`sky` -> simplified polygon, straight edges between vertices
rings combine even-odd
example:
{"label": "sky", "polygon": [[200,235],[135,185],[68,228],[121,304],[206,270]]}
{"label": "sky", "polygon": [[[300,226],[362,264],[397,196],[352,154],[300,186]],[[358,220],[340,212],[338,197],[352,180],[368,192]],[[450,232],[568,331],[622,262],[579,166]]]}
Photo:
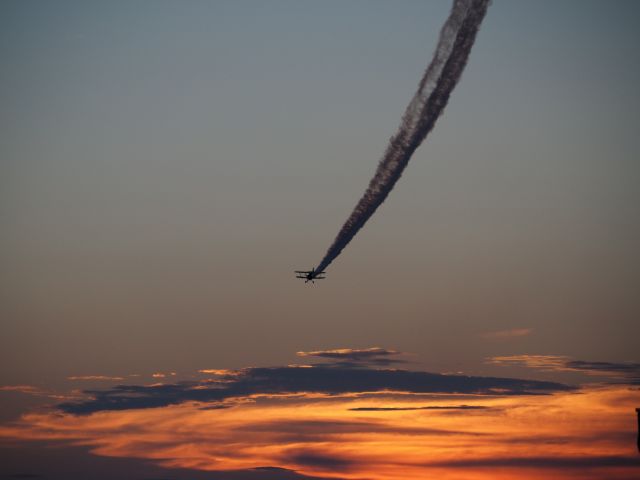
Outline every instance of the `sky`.
{"label": "sky", "polygon": [[[432,55],[450,1],[246,1],[30,2],[7,0],[0,4],[0,261],[0,407],[0,456],[15,463],[0,475],[17,475],[34,462],[43,478],[73,478],[39,446],[64,442],[64,452],[84,469],[140,473],[129,478],[177,478],[233,470],[239,478],[284,478],[303,478],[368,478],[363,465],[374,461],[388,479],[401,474],[384,459],[388,452],[414,452],[420,435],[401,435],[406,425],[459,432],[446,435],[423,431],[428,444],[443,451],[468,442],[473,454],[462,467],[442,453],[423,463],[407,453],[414,478],[438,468],[439,478],[502,471],[539,447],[530,475],[551,467],[583,474],[589,468],[634,468],[634,403],[639,407],[638,383],[640,198],[637,129],[640,125],[639,4],[632,1],[493,1],[485,18],[466,69],[441,118],[382,207],[315,285],[304,285],[292,272],[316,266],[365,188]],[[527,409],[540,408],[554,423],[579,398],[576,421],[583,422],[596,412],[611,412],[586,433],[565,425],[552,445],[574,445],[561,462],[542,446],[495,455],[489,435],[513,443]],[[170,437],[172,415],[182,415],[197,439],[201,422],[227,425],[207,448],[186,454],[197,441]],[[215,450],[240,434],[251,417],[273,419],[261,447],[242,437],[243,461]],[[311,432],[286,452],[266,448],[282,440],[282,421],[295,411],[296,431]],[[373,405],[385,408],[478,405],[488,409],[349,410]],[[567,441],[587,434],[604,440],[589,447]],[[139,440],[122,441],[124,423],[141,432]],[[321,454],[302,450],[313,441],[332,447]],[[502,383],[477,379],[515,378],[501,397]],[[352,452],[370,450],[375,459],[355,458]],[[338,439],[332,428],[356,428]],[[451,385],[422,375],[448,375]],[[316,371],[307,384],[292,381]],[[467,415],[478,424],[464,432]],[[210,458],[227,458],[216,468]]]}

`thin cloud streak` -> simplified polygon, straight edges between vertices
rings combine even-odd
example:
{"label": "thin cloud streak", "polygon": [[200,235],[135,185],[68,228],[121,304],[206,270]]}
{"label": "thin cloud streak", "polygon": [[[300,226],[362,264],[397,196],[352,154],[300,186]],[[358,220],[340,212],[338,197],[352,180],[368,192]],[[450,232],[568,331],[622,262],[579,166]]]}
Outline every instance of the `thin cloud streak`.
{"label": "thin cloud streak", "polygon": [[419,87],[404,113],[398,132],[391,138],[388,146],[367,189],[344,224],[331,246],[314,271],[323,272],[341,252],[385,200],[402,174],[413,154],[432,129],[448,102],[450,95],[460,79],[467,62],[468,57],[489,4],[489,0],[454,0],[452,10],[441,31],[439,41],[433,58],[420,82]]}
{"label": "thin cloud streak", "polygon": [[464,468],[475,467],[491,467],[495,468],[504,467],[532,468],[545,469],[578,469],[582,470],[586,468],[621,467],[636,467],[636,472],[640,466],[640,459],[636,456],[611,455],[587,457],[577,456],[555,456],[533,457],[511,457],[483,459],[457,460],[442,462],[437,462],[430,464],[436,466],[440,466]]}
{"label": "thin cloud streak", "polygon": [[460,410],[464,411],[471,410],[479,410],[486,409],[491,407],[479,405],[460,405],[456,406],[430,406],[408,407],[363,407],[351,408],[348,410],[355,411],[400,411],[423,410]]}
{"label": "thin cloud streak", "polygon": [[29,385],[6,385],[4,386],[0,386],[0,391],[9,392],[15,392],[29,394],[37,394],[42,391],[37,387]]}
{"label": "thin cloud streak", "polygon": [[360,349],[345,348],[325,350],[311,351],[300,351],[296,353],[298,356],[305,357],[319,357],[323,358],[359,360],[374,357],[396,355],[400,355],[400,352],[379,347],[370,347],[372,348]]}
{"label": "thin cloud streak", "polygon": [[4,386],[0,386],[0,392],[4,392],[8,394],[15,393],[37,397],[44,397],[59,400],[57,401],[67,400],[65,401],[73,400],[77,400],[83,397],[73,394],[62,394],[58,392],[47,390],[36,386],[28,385],[6,385]]}
{"label": "thin cloud streak", "polygon": [[82,376],[71,376],[67,377],[67,380],[76,381],[122,381],[126,378],[122,377],[116,376],[92,375],[86,375]]}
{"label": "thin cloud streak", "polygon": [[480,336],[484,338],[491,339],[503,340],[518,337],[528,336],[534,331],[530,328],[518,328],[516,329],[512,329],[489,332],[482,333]]}
{"label": "thin cloud streak", "polygon": [[487,363],[503,366],[514,366],[531,368],[546,371],[573,372],[578,372],[594,376],[606,376],[636,382],[640,381],[640,363],[628,362],[609,362],[595,361],[573,360],[569,357],[565,356],[549,355],[513,355],[509,356],[497,356],[488,358]]}
{"label": "thin cloud streak", "polygon": [[198,374],[199,373],[218,376],[234,376],[238,374],[238,372],[234,370],[222,369],[202,369],[198,370]]}
{"label": "thin cloud streak", "polygon": [[398,351],[377,347],[370,347],[372,348],[360,349],[345,348],[313,351],[300,351],[296,354],[301,357],[314,357],[326,360],[332,360],[330,364],[338,366],[374,365],[381,366],[390,365],[400,363],[406,363],[406,360],[399,358],[404,353]]}

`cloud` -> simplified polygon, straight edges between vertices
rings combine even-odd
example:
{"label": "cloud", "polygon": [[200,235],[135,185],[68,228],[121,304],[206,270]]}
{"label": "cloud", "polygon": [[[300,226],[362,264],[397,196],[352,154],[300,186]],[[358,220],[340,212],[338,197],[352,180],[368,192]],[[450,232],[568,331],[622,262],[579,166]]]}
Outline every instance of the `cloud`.
{"label": "cloud", "polygon": [[603,375],[622,376],[637,380],[640,380],[640,363],[635,363],[625,362],[621,363],[609,362],[598,362],[577,360],[574,360],[567,362],[567,368],[577,371],[583,371],[589,374],[596,375]]}
{"label": "cloud", "polygon": [[225,369],[201,369],[197,371],[199,373],[220,376],[235,376],[237,373],[237,371]]}
{"label": "cloud", "polygon": [[332,454],[310,451],[306,449],[302,449],[290,452],[281,460],[288,463],[292,463],[297,466],[319,468],[324,471],[331,471],[344,472],[349,470],[357,464],[353,459],[336,457]]}
{"label": "cloud", "polygon": [[[477,436],[485,434],[444,428],[436,428],[425,426],[405,425],[401,426],[388,424],[375,419],[368,418],[363,420],[352,421],[342,420],[291,420],[287,421],[280,419],[273,422],[262,422],[258,424],[248,424],[242,427],[236,428],[236,431],[244,431],[257,433],[262,432],[276,433],[280,435],[280,439],[290,442],[305,443],[312,441],[318,441],[338,435],[392,434],[397,435],[468,435]],[[362,411],[362,409],[348,409],[352,411]]]}
{"label": "cloud", "polygon": [[[460,395],[406,394],[383,393],[363,396],[348,394],[322,397],[278,396],[237,403],[233,408],[203,410],[199,404],[190,402],[153,409],[112,411],[91,415],[67,415],[41,409],[7,425],[0,425],[0,439],[51,441],[86,446],[93,454],[115,458],[145,459],[151,464],[173,469],[167,477],[198,479],[254,478],[248,472],[270,474],[274,480],[290,479],[286,472],[346,479],[393,480],[428,478],[468,477],[492,479],[500,467],[508,478],[550,478],[567,480],[571,478],[637,478],[640,466],[630,458],[635,444],[635,408],[637,404],[637,391],[621,385],[591,386],[578,391],[571,390],[548,395],[474,396],[461,406]],[[396,413],[385,411],[384,407],[405,409]],[[175,470],[181,468],[191,469],[192,474]],[[490,407],[473,410],[467,407]]]}
{"label": "cloud", "polygon": [[377,347],[370,347],[372,348],[360,349],[342,348],[338,349],[311,351],[300,351],[296,354],[301,357],[314,357],[332,360],[334,365],[340,366],[343,365],[390,365],[394,363],[404,363],[407,361],[397,358],[403,352]]}
{"label": "cloud", "polygon": [[361,407],[351,408],[348,410],[355,411],[400,411],[423,410],[478,410],[487,409],[492,407],[477,405],[459,405],[457,406],[430,406],[408,407]]}
{"label": "cloud", "polygon": [[[346,363],[300,367],[295,366],[263,368],[252,367],[236,371],[234,375],[200,381],[179,382],[171,384],[141,385],[119,385],[110,389],[85,391],[91,398],[84,401],[63,403],[58,407],[66,413],[86,414],[98,411],[138,409],[179,404],[185,402],[224,402],[228,400],[256,396],[299,395],[328,395],[363,394],[369,392],[396,392],[445,394],[518,395],[539,394],[573,389],[560,383],[535,381],[510,378],[476,377],[394,369],[380,369]],[[332,351],[320,352],[347,356],[357,352],[356,356],[395,355],[390,351],[381,349],[367,353],[345,349],[336,353]]]}
{"label": "cloud", "polygon": [[471,459],[459,459],[428,464],[434,466],[459,467],[465,468],[476,467],[494,467],[543,468],[575,468],[582,469],[586,468],[623,467],[627,466],[640,467],[640,459],[636,456],[611,455],[593,456],[558,456],[502,457]]}
{"label": "cloud", "polygon": [[573,360],[569,356],[546,355],[515,355],[511,356],[498,356],[487,358],[487,363],[504,366],[515,366],[531,368],[547,371],[581,372],[587,375],[606,376],[629,381],[633,383],[640,381],[640,363],[624,362],[608,362]]}
{"label": "cloud", "polygon": [[487,359],[487,363],[504,366],[519,366],[540,369],[550,371],[565,371],[567,370],[565,366],[569,358],[565,356],[549,355],[512,355],[508,356],[495,356]]}
{"label": "cloud", "polygon": [[518,329],[498,330],[500,331],[487,332],[480,334],[481,337],[489,339],[504,340],[516,337],[528,336],[534,331],[530,328],[516,328]]}
{"label": "cloud", "polygon": [[67,400],[71,398],[79,398],[76,396],[61,394],[56,392],[43,389],[42,388],[30,385],[6,385],[4,386],[0,386],[0,392],[16,393],[38,397],[46,397],[59,400],[65,399]]}
{"label": "cloud", "polygon": [[15,392],[29,394],[38,394],[42,393],[40,389],[34,386],[28,385],[7,385],[5,386],[0,386],[0,391],[9,392]]}
{"label": "cloud", "polygon": [[327,358],[335,358],[357,360],[367,358],[383,356],[397,355],[401,352],[399,352],[378,347],[371,347],[373,348],[361,349],[355,349],[347,348],[327,350],[310,351],[308,352],[300,351],[296,354],[303,357],[312,356]]}
{"label": "cloud", "polygon": [[87,375],[83,376],[71,376],[67,377],[68,380],[75,381],[120,381],[124,380],[124,377],[114,376],[92,375]]}

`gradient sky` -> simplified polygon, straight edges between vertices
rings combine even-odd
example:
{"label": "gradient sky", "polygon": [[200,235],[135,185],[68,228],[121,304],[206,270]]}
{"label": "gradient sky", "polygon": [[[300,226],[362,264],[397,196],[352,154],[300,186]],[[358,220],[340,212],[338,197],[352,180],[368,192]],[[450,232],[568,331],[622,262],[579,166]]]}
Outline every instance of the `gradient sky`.
{"label": "gradient sky", "polygon": [[318,262],[366,186],[434,50],[440,28],[449,11],[450,1],[187,1],[85,1],[31,2],[6,0],[0,4],[0,260],[0,385],[64,389],[70,376],[125,376],[276,365],[295,363],[297,351],[380,346],[412,353],[407,369],[568,381],[576,371],[531,369],[518,362],[487,362],[487,358],[540,355],[594,362],[638,362],[640,254],[640,147],[637,141],[640,111],[639,3],[634,1],[493,1],[465,72],[443,115],[387,201],[329,269],[327,279],[310,286],[294,279],[293,270],[310,268]]}

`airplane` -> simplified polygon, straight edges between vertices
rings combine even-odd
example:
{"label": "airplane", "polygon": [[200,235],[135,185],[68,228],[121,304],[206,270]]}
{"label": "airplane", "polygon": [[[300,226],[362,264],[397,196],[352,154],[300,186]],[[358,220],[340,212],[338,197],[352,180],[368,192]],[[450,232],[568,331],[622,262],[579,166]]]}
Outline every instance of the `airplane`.
{"label": "airplane", "polygon": [[325,273],[324,271],[318,272],[315,271],[315,269],[313,269],[309,271],[295,271],[296,275],[296,278],[305,279],[305,283],[308,283],[310,280],[313,284],[315,279],[322,279],[327,278],[319,275],[324,275]]}

